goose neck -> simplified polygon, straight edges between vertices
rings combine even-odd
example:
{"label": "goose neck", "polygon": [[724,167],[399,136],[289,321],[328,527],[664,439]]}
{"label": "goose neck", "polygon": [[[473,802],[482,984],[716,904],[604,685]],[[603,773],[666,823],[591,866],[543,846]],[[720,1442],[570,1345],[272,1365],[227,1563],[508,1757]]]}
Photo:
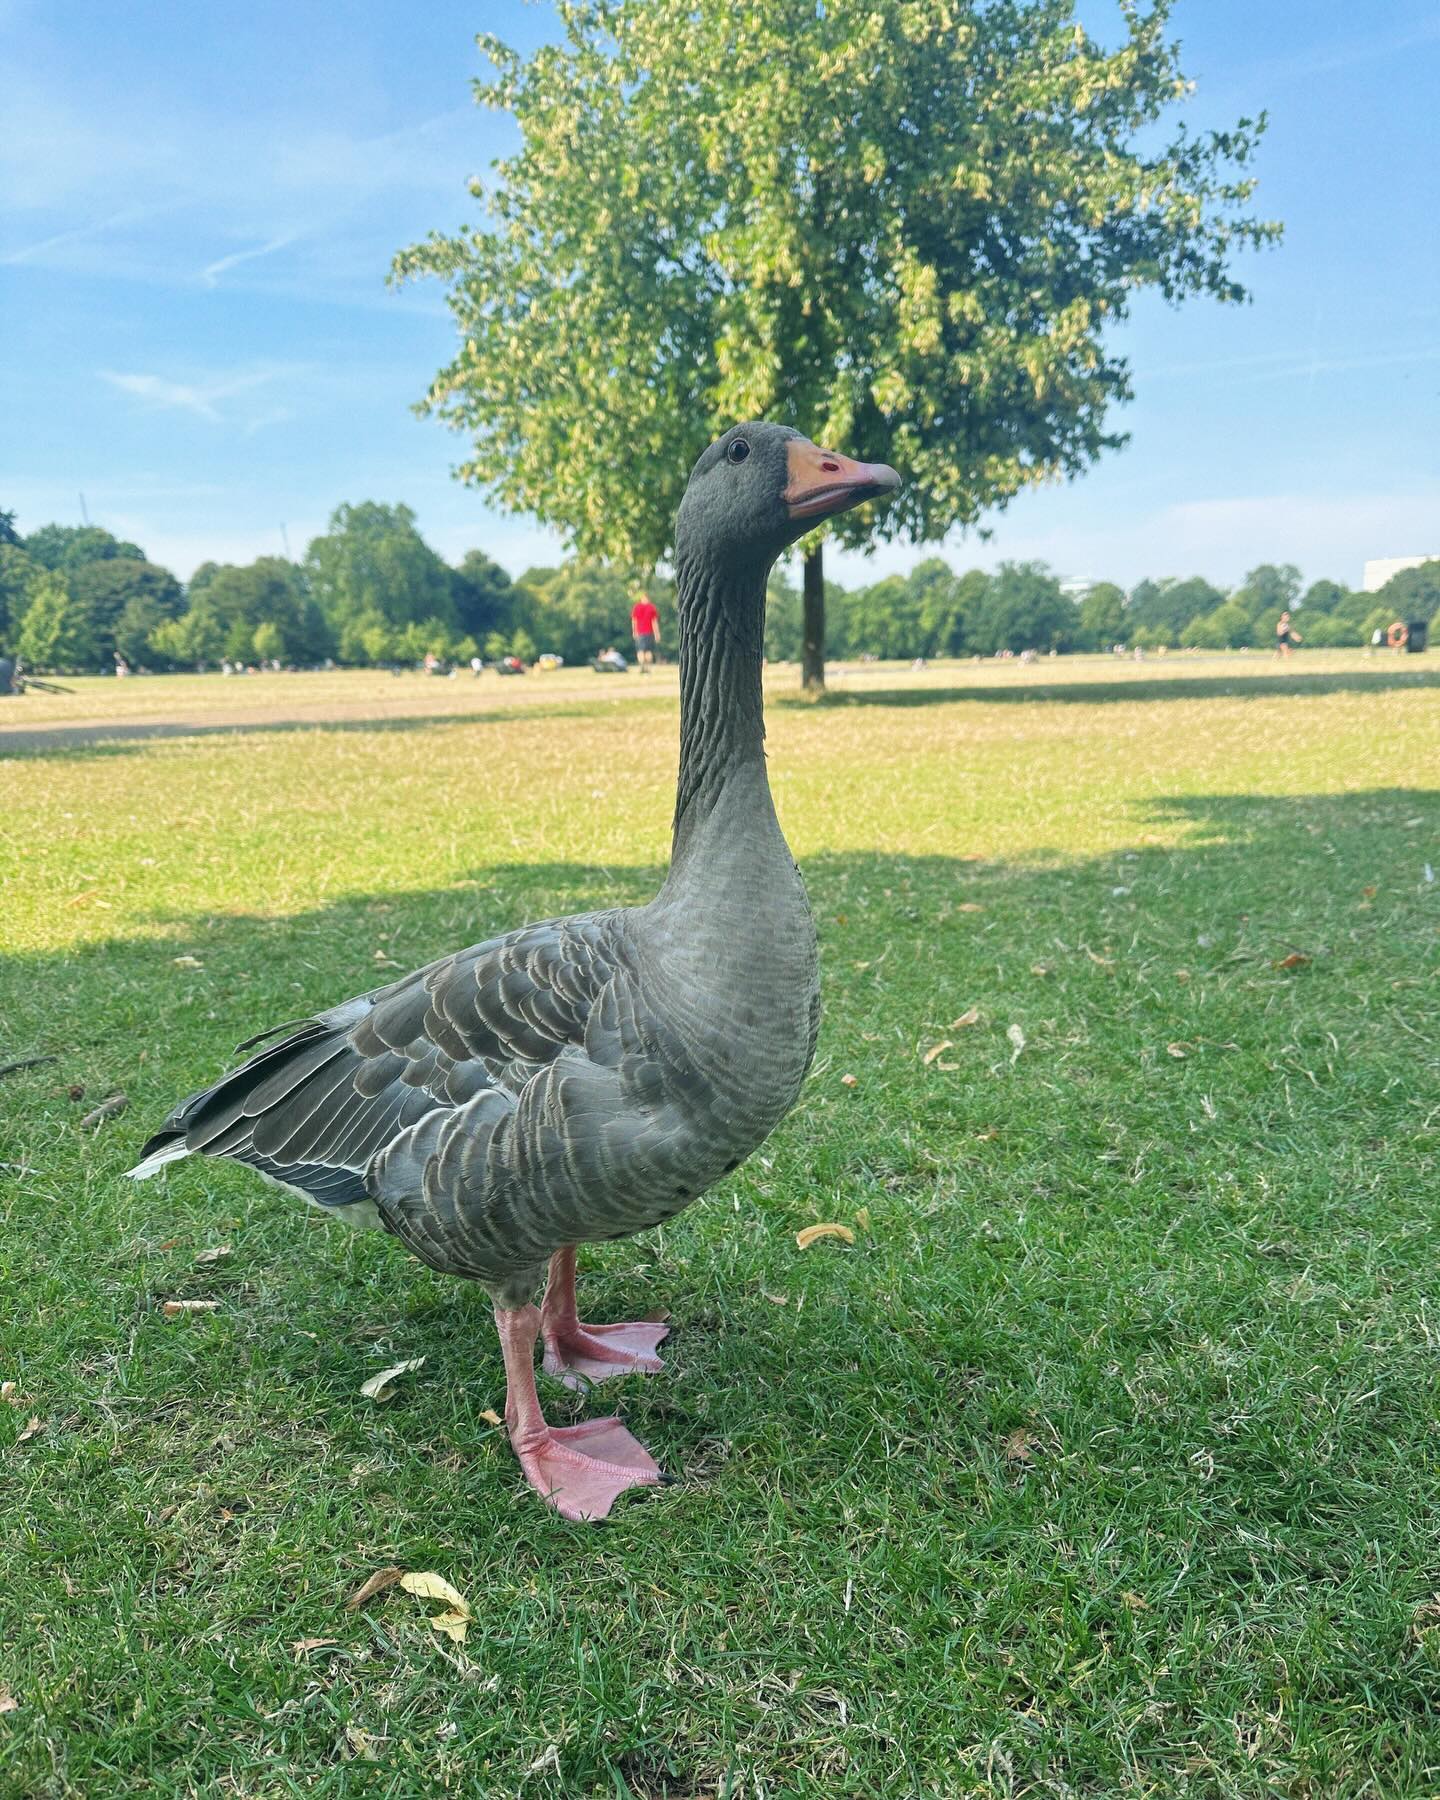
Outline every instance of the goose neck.
{"label": "goose neck", "polygon": [[676,570],[681,705],[680,754],[672,859],[678,863],[726,792],[743,775],[742,787],[755,793],[757,814],[773,817],[764,772],[764,732],[762,686],[764,611],[764,570],[730,574],[705,567],[683,564]]}

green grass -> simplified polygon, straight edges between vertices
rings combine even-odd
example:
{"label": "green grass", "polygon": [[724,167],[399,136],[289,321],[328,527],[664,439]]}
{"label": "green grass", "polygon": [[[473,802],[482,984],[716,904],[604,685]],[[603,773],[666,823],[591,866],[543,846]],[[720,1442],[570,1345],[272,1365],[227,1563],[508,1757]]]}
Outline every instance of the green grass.
{"label": "green grass", "polygon": [[[673,1310],[668,1373],[623,1384],[620,1408],[679,1483],[623,1502],[605,1528],[567,1526],[530,1496],[485,1409],[501,1404],[501,1365],[483,1293],[433,1276],[380,1236],[352,1236],[230,1167],[190,1164],[140,1188],[119,1179],[147,1130],[252,1031],[347,996],[445,949],[541,915],[648,896],[666,853],[676,723],[671,689],[512,706],[502,715],[103,743],[10,760],[0,847],[0,1057],[57,1056],[0,1082],[0,1372],[22,1403],[0,1406],[0,1683],[20,1704],[0,1717],[3,1796],[671,1796],[1428,1796],[1440,1791],[1440,1336],[1436,986],[1440,851],[1436,680],[1354,656],[1116,671],[1106,664],[872,676],[827,706],[772,705],[770,751],[777,801],[820,919],[827,1014],[815,1070],[796,1112],[759,1156],[671,1227],[586,1256],[581,1298],[597,1319]],[[475,1608],[468,1642],[450,1646],[399,1589],[347,1613],[345,1596],[387,1563],[442,1572]],[[382,1407],[359,1386],[390,1361],[427,1358]],[[846,1222],[858,1241],[796,1250],[798,1228]],[[130,1110],[90,1135],[79,1117],[117,1088]],[[216,1298],[213,1314],[166,1319],[168,1297]],[[600,1410],[547,1388],[557,1419]]]}

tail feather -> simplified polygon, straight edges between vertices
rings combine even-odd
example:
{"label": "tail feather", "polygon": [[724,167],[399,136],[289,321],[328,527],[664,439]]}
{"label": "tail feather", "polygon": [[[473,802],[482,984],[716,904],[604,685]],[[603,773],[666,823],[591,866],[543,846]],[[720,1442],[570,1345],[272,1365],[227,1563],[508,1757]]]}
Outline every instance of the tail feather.
{"label": "tail feather", "polygon": [[148,1180],[167,1164],[185,1158],[191,1153],[183,1137],[162,1131],[151,1138],[143,1148],[141,1161],[127,1172],[129,1178],[138,1181]]}

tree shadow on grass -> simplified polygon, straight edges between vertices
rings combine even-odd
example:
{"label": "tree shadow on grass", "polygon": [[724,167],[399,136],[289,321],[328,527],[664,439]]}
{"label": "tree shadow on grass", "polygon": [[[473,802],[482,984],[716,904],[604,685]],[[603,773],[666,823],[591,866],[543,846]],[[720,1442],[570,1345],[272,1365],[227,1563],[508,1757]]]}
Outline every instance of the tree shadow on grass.
{"label": "tree shadow on grass", "polygon": [[1214,675],[1107,681],[1022,682],[1016,685],[963,685],[867,688],[830,688],[818,700],[792,695],[773,697],[770,706],[840,708],[855,706],[919,707],[968,701],[986,704],[1093,704],[1165,700],[1294,698],[1346,693],[1365,694],[1390,691],[1440,688],[1440,670],[1381,670],[1307,674],[1302,672],[1253,676],[1217,671]]}

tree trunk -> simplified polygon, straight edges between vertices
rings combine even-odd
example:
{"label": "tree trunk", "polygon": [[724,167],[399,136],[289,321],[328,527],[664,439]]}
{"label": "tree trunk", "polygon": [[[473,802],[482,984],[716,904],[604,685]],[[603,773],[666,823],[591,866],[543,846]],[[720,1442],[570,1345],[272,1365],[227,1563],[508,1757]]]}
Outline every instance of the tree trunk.
{"label": "tree trunk", "polygon": [[825,592],[823,566],[823,540],[807,551],[804,560],[802,634],[802,686],[804,691],[819,694],[825,691]]}

